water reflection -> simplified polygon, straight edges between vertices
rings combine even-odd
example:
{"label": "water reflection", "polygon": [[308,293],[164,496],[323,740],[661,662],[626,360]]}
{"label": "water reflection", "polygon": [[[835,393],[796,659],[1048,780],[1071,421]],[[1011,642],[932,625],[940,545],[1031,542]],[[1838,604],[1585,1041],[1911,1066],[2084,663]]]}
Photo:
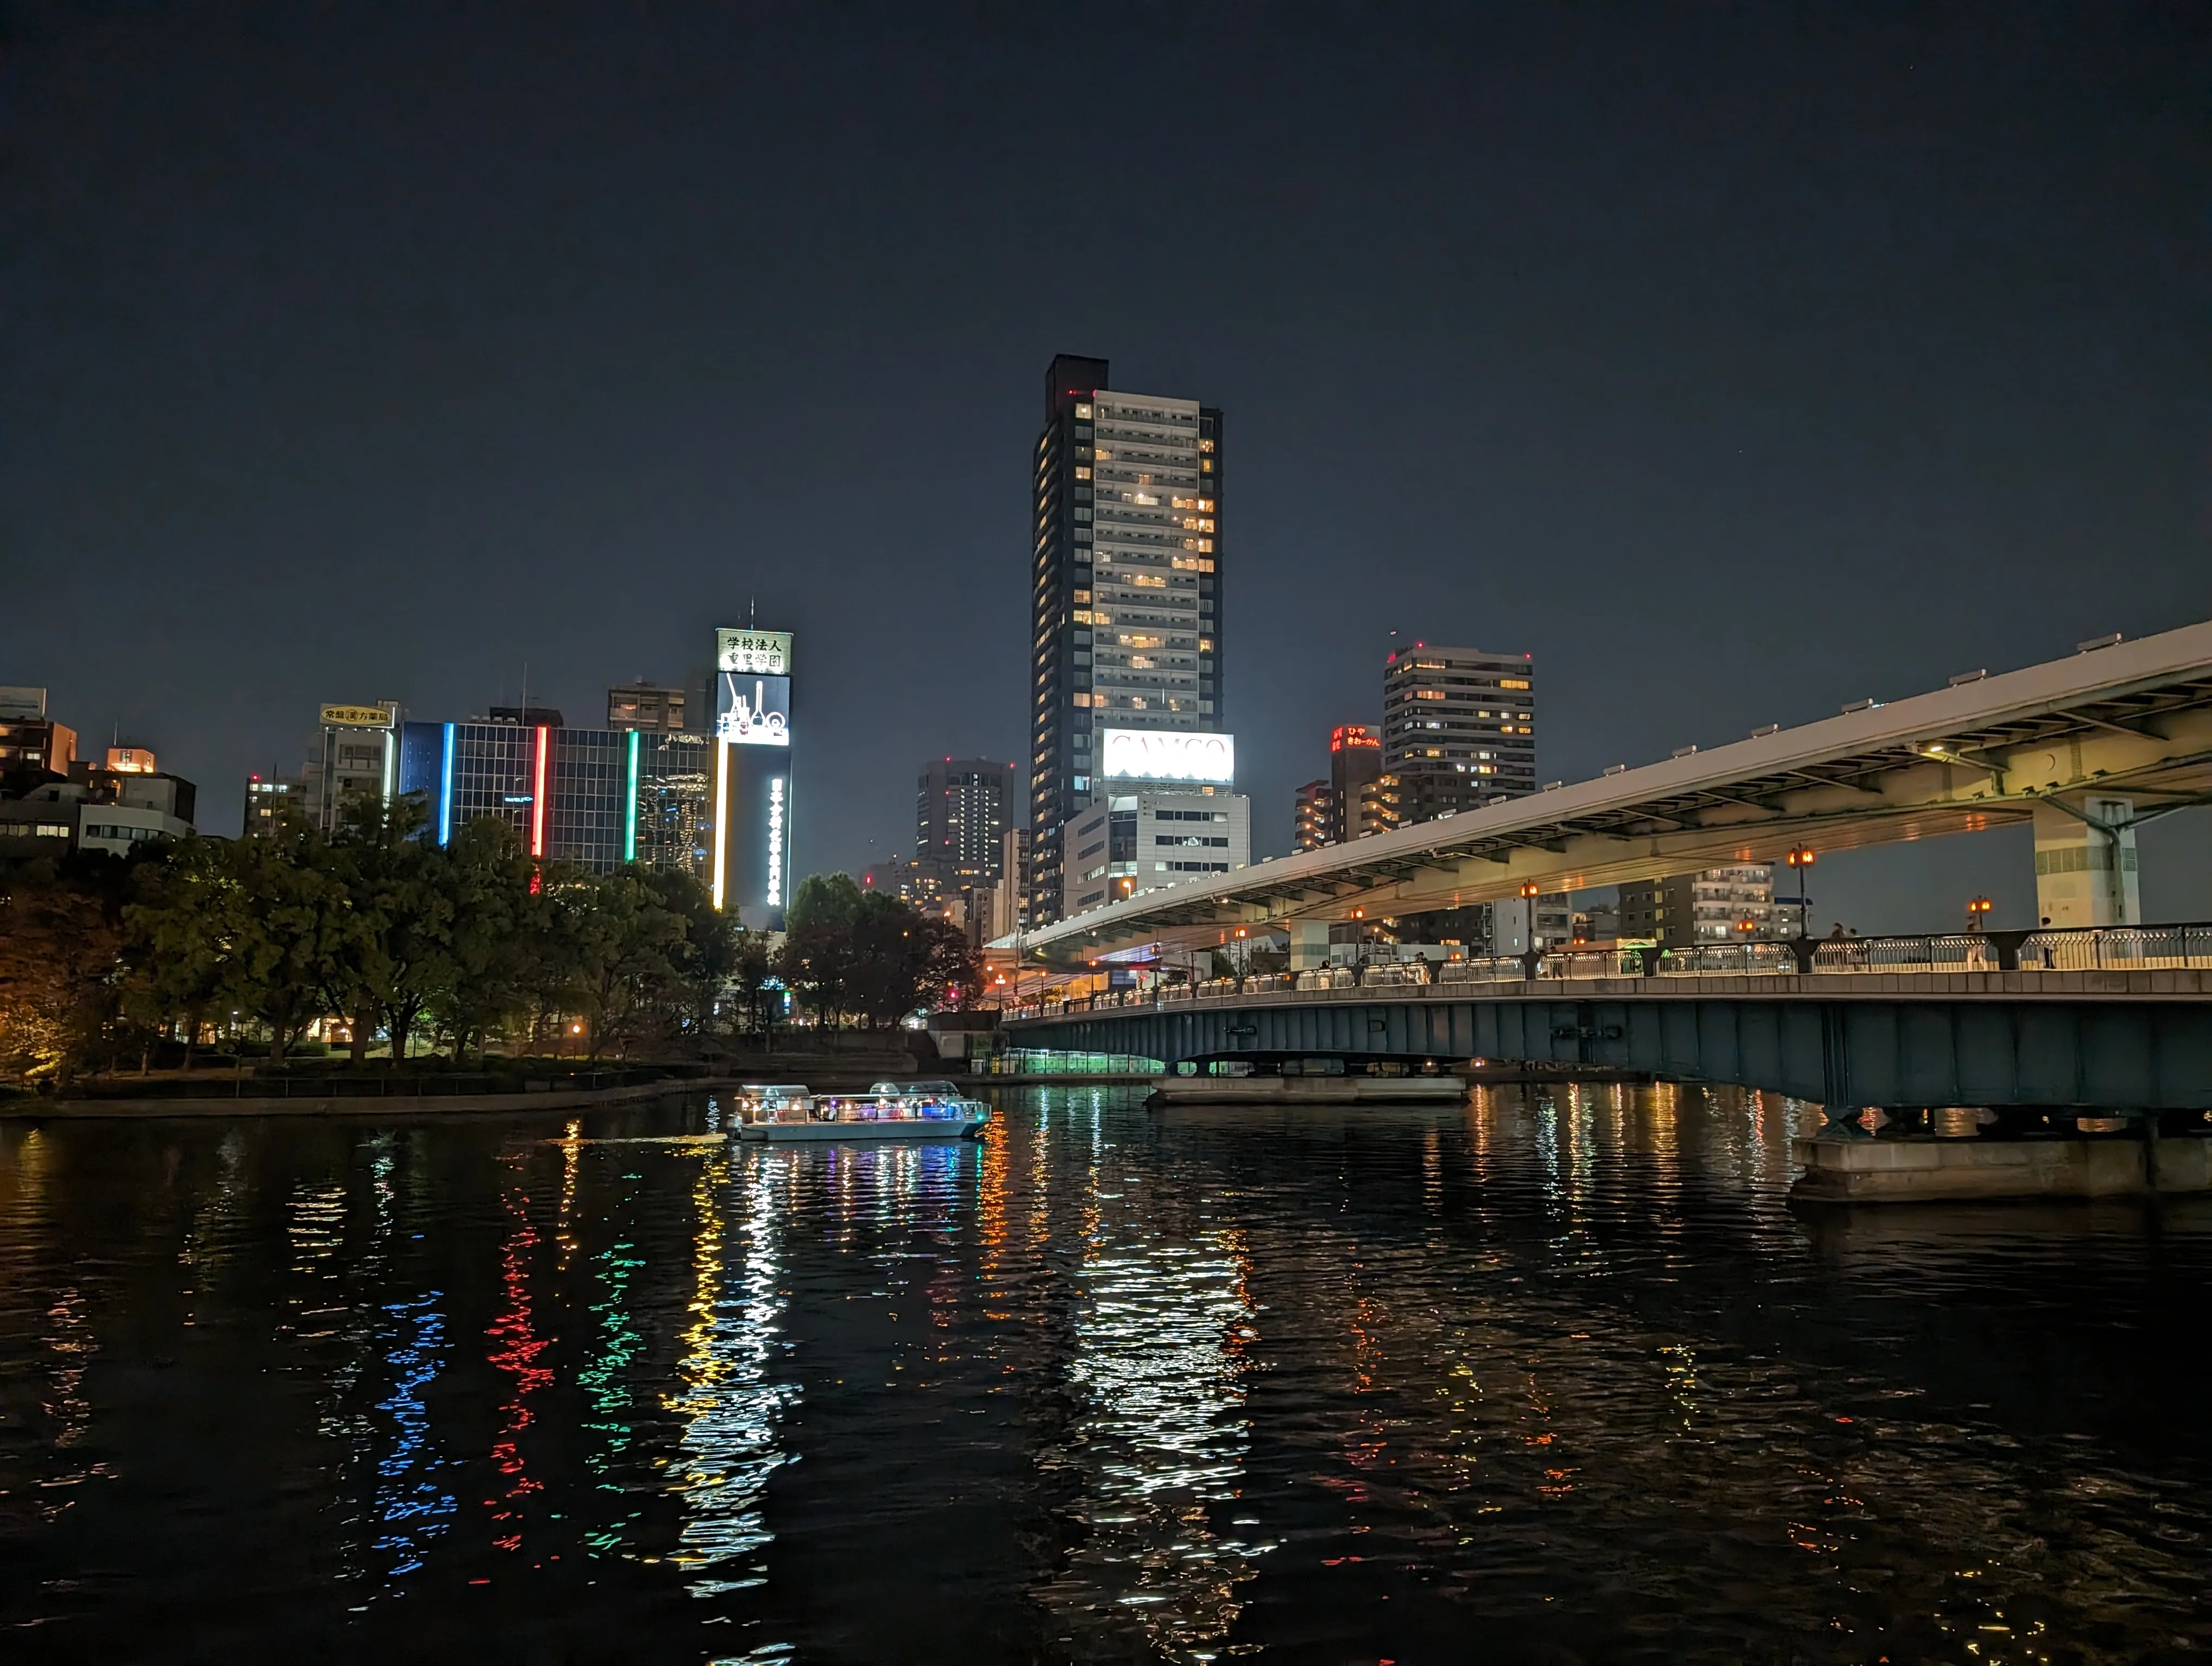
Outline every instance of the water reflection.
{"label": "water reflection", "polygon": [[[772,1537],[762,1505],[770,1474],[790,1458],[778,1446],[779,1425],[797,1397],[794,1385],[772,1380],[770,1371],[783,1298],[778,1287],[780,1219],[795,1153],[763,1150],[744,1152],[733,1181],[732,1159],[726,1152],[702,1164],[692,1196],[698,1219],[690,1317],[678,1374],[682,1388],[667,1403],[682,1421],[678,1456],[669,1468],[669,1485],[684,1510],[678,1547],[670,1556],[695,1596],[714,1596],[759,1584],[766,1577],[759,1553]],[[725,1221],[726,1199],[738,1205],[735,1224]]]}
{"label": "water reflection", "polygon": [[2212,1203],[1790,1212],[1788,1146],[1806,1108],[1772,1095],[1563,1084],[1480,1088],[1465,1107],[1149,1112],[1127,1095],[1081,1088],[1007,1097],[986,1144],[799,1151],[698,1144],[702,1104],[540,1121],[368,1131],[351,1122],[0,1127],[0,1596],[1,1657],[193,1658],[202,1642],[156,1622],[189,1609],[247,1657],[917,1660],[1370,1658],[1909,1660],[2154,1659],[2212,1644],[2204,1595],[2212,1461],[2187,1335],[2212,1286]]}
{"label": "water reflection", "polygon": [[[1139,1642],[1164,1659],[1212,1659],[1221,1651],[1241,1608],[1237,1593],[1265,1547],[1226,1528],[1240,1494],[1249,1430],[1243,1408],[1257,1312],[1249,1293],[1246,1249],[1235,1231],[1207,1227],[1186,1237],[1158,1229],[1158,1216],[1182,1211],[1149,1185],[1110,1192],[1097,1182],[1096,1166],[1084,1213],[1087,1249],[1077,1280],[1079,1306],[1068,1377],[1079,1405],[1062,1445],[1045,1462],[1074,1471],[1078,1495],[1066,1512],[1080,1535],[1066,1562],[1037,1589],[1038,1600],[1076,1631]],[[1089,1154],[1094,1165],[1100,1158],[1094,1119]]]}

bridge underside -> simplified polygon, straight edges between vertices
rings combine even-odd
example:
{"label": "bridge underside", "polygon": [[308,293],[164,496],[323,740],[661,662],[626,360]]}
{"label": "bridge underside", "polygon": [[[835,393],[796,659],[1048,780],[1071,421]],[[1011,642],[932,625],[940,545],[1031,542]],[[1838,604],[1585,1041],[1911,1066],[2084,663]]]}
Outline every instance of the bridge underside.
{"label": "bridge underside", "polygon": [[1136,1054],[1168,1061],[1334,1056],[1456,1061],[1477,1059],[1585,1066],[1774,1091],[1828,1105],[2101,1107],[2167,1110],[2212,1110],[2212,1004],[2201,1000],[2123,1002],[1976,1000],[1627,999],[1504,996],[1099,1012],[1024,1021],[1008,1027],[1022,1047]]}

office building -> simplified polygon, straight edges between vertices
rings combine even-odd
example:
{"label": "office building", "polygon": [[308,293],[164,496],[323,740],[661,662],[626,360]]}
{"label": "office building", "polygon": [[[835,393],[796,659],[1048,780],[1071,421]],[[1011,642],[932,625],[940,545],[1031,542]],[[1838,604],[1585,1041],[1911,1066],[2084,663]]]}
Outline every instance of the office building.
{"label": "office building", "polygon": [[1068,827],[1066,897],[1070,912],[1083,912],[1107,903],[1246,866],[1250,861],[1249,800],[1233,792],[1234,752],[1231,736],[1203,733],[1107,730],[1100,733],[1101,769],[1091,802]]}
{"label": "office building", "polygon": [[79,761],[65,778],[46,778],[18,795],[0,800],[0,853],[20,854],[62,850],[101,851],[121,857],[152,840],[187,838],[195,832],[196,786],[180,776],[132,770],[117,771]]}
{"label": "office building", "polygon": [[77,737],[74,729],[49,720],[46,690],[38,687],[0,686],[0,780],[16,778],[27,784],[46,775],[66,777],[75,759]]}
{"label": "office building", "polygon": [[311,824],[327,832],[338,826],[342,805],[349,795],[364,793],[388,800],[398,788],[400,708],[395,701],[356,704],[325,704],[320,708],[319,727],[310,744],[310,755],[302,775],[299,800],[301,809]]}
{"label": "office building", "polygon": [[1650,939],[1662,948],[1685,948],[1699,945],[1780,939],[1797,934],[1795,904],[1778,905],[1773,894],[1772,866],[1747,863],[1657,879],[1626,883],[1618,889],[1618,933],[1623,938]]}
{"label": "office building", "polygon": [[1300,853],[1319,849],[1334,842],[1335,816],[1331,783],[1327,779],[1317,779],[1297,787],[1294,812],[1294,848]]}
{"label": "office building", "polygon": [[946,759],[926,763],[917,777],[915,863],[925,883],[946,897],[997,885],[1000,872],[1009,808],[1018,806],[1018,775],[1014,764],[984,758]]}
{"label": "office building", "polygon": [[1398,824],[1395,781],[1385,781],[1382,743],[1364,725],[1339,725],[1332,731],[1330,744],[1330,842],[1347,842],[1390,830]]}
{"label": "office building", "polygon": [[1431,647],[1424,643],[1390,654],[1385,667],[1382,769],[1398,779],[1398,815],[1401,824],[1414,824],[1536,790],[1533,662],[1529,655],[1496,654],[1476,649]]}
{"label": "office building", "polygon": [[1103,793],[1070,827],[1073,912],[1077,913],[1210,874],[1222,874],[1246,866],[1250,862],[1249,800],[1234,793],[1164,784],[1127,783],[1127,788]]}
{"label": "office building", "polygon": [[690,706],[686,690],[640,682],[609,689],[607,727],[610,731],[673,734],[692,733],[686,721]]}
{"label": "office building", "polygon": [[1066,826],[1092,806],[1103,729],[1222,732],[1222,413],[1190,399],[1111,391],[1106,360],[1061,355],[1047,370],[1045,423],[1034,454],[1033,596],[1033,745],[1030,760],[1028,919],[1036,924],[1059,918],[1067,897]]}
{"label": "office building", "polygon": [[[634,861],[659,869],[690,872],[707,882],[711,873],[708,744],[700,738],[568,728],[554,721],[529,724],[489,717],[462,722],[406,721],[399,732],[398,791],[422,794],[429,812],[429,834],[440,845],[448,844],[458,829],[481,817],[505,820],[532,855],[605,873]],[[248,787],[249,830],[261,811],[271,823],[282,809],[283,784],[254,781]],[[532,715],[558,717],[545,708],[532,708]]]}
{"label": "office building", "polygon": [[242,836],[249,837],[272,837],[277,833],[288,814],[296,809],[301,788],[296,782],[267,779],[256,775],[249,778],[245,794]]}

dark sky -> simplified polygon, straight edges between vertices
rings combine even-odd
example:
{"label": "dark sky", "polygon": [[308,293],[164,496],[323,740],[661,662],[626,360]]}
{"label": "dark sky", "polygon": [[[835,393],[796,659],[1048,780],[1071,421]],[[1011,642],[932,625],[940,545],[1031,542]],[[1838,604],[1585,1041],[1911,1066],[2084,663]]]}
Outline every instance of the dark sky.
{"label": "dark sky", "polygon": [[[1542,774],[1565,778],[2047,656],[2112,629],[2139,635],[2212,616],[2212,9],[1885,9],[1048,7],[762,9],[681,5],[286,4],[27,6],[9,12],[0,136],[0,681],[49,684],[57,714],[102,741],[116,724],[201,784],[210,830],[232,831],[246,773],[296,770],[318,702],[396,696],[420,717],[464,716],[531,688],[591,723],[612,679],[678,679],[746,604],[797,633],[801,869],[854,865],[911,842],[914,766],[927,755],[1025,752],[1030,456],[1052,353],[1109,356],[1117,387],[1198,397],[1228,411],[1226,696],[1261,852],[1287,849],[1291,788],[1322,769],[1328,726],[1376,719],[1389,631],[1537,655]],[[2033,885],[2016,833],[1831,863],[1823,909],[1867,929],[1940,924],[1977,888],[2024,924]],[[2205,830],[2181,817],[2145,843],[2152,912],[2212,915]]]}

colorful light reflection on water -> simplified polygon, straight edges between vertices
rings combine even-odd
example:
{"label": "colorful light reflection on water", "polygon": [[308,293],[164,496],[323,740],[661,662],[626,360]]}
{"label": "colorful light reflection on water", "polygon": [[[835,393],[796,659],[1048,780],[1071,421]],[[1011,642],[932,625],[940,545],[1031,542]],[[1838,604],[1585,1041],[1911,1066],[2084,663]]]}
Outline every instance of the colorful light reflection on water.
{"label": "colorful light reflection on water", "polygon": [[386,1129],[314,1122],[0,1125],[0,1658],[415,1657],[756,1660],[1606,1659],[2178,1659],[2211,1641],[2212,1458],[2186,1328],[2212,1288],[2212,1214],[2204,1205],[1940,1208],[1796,1217],[1784,1203],[1796,1105],[1749,1094],[1590,1087],[1482,1090],[1465,1110],[1147,1111],[1128,1091],[1071,1088],[1007,1094],[986,1143],[769,1149],[661,1137],[718,1126],[723,1108],[701,1098],[548,1124],[521,1118]]}

